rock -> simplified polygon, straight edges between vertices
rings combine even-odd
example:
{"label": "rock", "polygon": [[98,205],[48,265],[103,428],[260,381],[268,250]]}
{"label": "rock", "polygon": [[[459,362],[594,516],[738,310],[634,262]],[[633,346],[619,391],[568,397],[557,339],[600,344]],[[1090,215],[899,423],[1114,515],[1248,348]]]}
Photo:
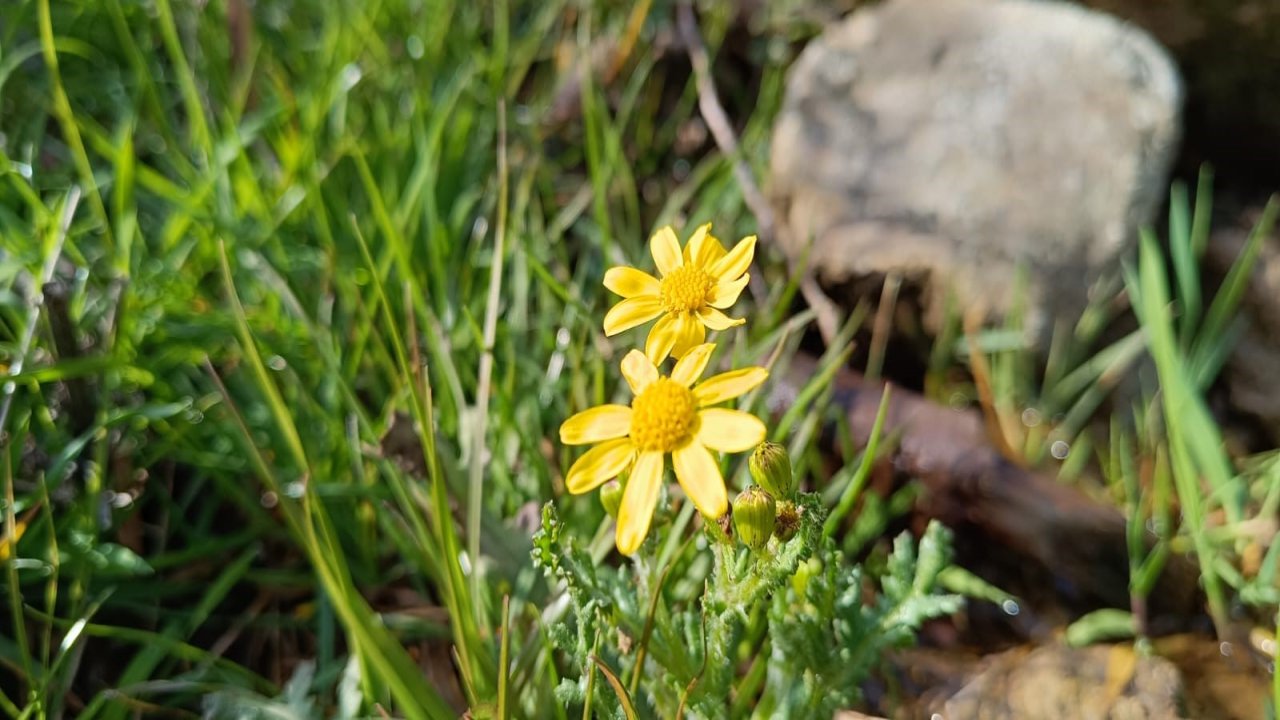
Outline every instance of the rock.
{"label": "rock", "polygon": [[1181,634],[1154,639],[1152,648],[1161,657],[1173,663],[1182,675],[1187,715],[1200,720],[1252,720],[1266,716],[1272,681],[1267,666],[1272,660],[1263,653],[1252,654],[1247,643],[1221,643],[1216,638],[1199,635]]}
{"label": "rock", "polygon": [[1102,14],[1063,3],[1028,0],[893,0],[858,11],[807,46],[789,73],[786,97],[772,139],[770,196],[779,211],[779,241],[787,255],[801,259],[811,241],[810,264],[826,284],[896,273],[922,288],[928,327],[937,330],[949,286],[963,307],[978,305],[1001,314],[1013,305],[1016,267],[1026,267],[1028,326],[1042,337],[1054,317],[1074,322],[1086,303],[1089,286],[1133,247],[1138,227],[1148,222],[1167,191],[1167,175],[1179,138],[1180,81],[1171,60],[1146,34]]}
{"label": "rock", "polygon": [[946,718],[983,718],[989,720],[1067,720],[1075,718],[1088,718],[1100,720],[1162,720],[1187,717],[1182,708],[1183,681],[1176,665],[1160,657],[1140,657],[1127,645],[1074,648],[1061,645],[1051,645],[1031,650],[1017,649],[986,658],[980,671],[944,703],[936,714]]}
{"label": "rock", "polygon": [[1056,720],[1155,719],[1190,717],[1199,720],[1253,720],[1264,716],[1272,682],[1266,666],[1271,658],[1252,653],[1246,643],[1222,643],[1210,635],[1182,634],[1153,638],[1150,642],[1151,655],[1138,654],[1131,643],[1074,648],[1056,642],[1040,646],[1024,646],[985,656],[976,656],[972,647],[917,647],[894,651],[887,659],[898,717],[939,717],[949,720],[976,718],[991,720],[1052,718]]}

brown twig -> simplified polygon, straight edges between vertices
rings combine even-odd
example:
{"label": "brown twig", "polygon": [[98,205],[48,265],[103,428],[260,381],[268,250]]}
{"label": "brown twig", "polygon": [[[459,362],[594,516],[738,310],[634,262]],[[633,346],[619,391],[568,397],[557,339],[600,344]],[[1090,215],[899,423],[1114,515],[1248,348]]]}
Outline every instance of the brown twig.
{"label": "brown twig", "polygon": [[813,276],[806,274],[800,279],[800,291],[806,302],[815,314],[815,320],[824,343],[830,346],[834,340],[841,324],[839,307],[822,290]]}
{"label": "brown twig", "polygon": [[902,283],[901,276],[895,272],[891,272],[885,279],[873,326],[869,357],[867,364],[866,374],[869,379],[876,380],[880,379],[881,372],[890,334],[892,330],[893,320],[900,288]]}
{"label": "brown twig", "polygon": [[710,71],[710,62],[707,50],[702,40],[690,1],[684,0],[677,5],[677,27],[690,59],[695,75],[700,111],[719,149],[730,159],[735,177],[739,184],[746,203],[757,220],[759,235],[771,239],[775,236],[775,222],[772,208],[758,188],[750,169],[740,155],[736,136],[718,97]]}
{"label": "brown twig", "polygon": [[228,629],[209,648],[209,658],[202,666],[207,668],[212,665],[214,658],[221,658],[241,636],[245,630],[264,612],[276,597],[270,590],[262,589],[257,595],[248,608],[237,616]]}
{"label": "brown twig", "polygon": [[1004,458],[1016,464],[1025,465],[1025,460],[1020,452],[1013,445],[1014,436],[1005,425],[996,402],[992,381],[992,372],[986,356],[982,351],[978,343],[978,338],[986,312],[981,305],[975,305],[964,314],[963,323],[971,369],[989,439],[995,444]]}
{"label": "brown twig", "polygon": [[[694,72],[700,112],[718,148],[729,161],[745,202],[757,222],[758,236],[766,242],[774,242],[785,229],[778,226],[772,207],[760,189],[749,166],[739,151],[738,140],[726,113],[720,102],[710,70],[710,58],[702,39],[690,0],[682,0],[677,7],[677,29],[688,54]],[[800,292],[815,314],[818,329],[825,342],[830,344],[838,332],[840,313],[835,303],[826,296],[811,275],[806,272],[800,281]],[[751,275],[750,289],[757,302],[762,301],[767,293],[760,272],[754,266]]]}

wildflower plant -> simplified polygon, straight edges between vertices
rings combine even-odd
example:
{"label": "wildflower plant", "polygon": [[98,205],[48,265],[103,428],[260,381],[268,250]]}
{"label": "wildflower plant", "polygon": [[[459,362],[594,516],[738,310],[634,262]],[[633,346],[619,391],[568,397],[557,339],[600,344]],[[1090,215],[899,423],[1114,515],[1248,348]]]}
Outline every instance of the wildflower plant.
{"label": "wildflower plant", "polygon": [[[756,238],[748,236],[726,251],[707,224],[698,227],[682,249],[673,228],[659,229],[648,244],[660,277],[632,267],[614,267],[605,274],[604,286],[624,298],[607,313],[603,328],[609,337],[656,319],[641,350],[629,350],[619,367],[630,394],[629,404],[606,404],[576,412],[562,423],[558,436],[565,447],[591,446],[570,465],[563,482],[572,496],[599,490],[618,553],[630,560],[614,566],[588,537],[576,536],[553,501],[544,506],[532,556],[569,601],[550,606],[543,619],[545,631],[566,664],[556,700],[604,717],[825,717],[859,699],[859,683],[873,670],[884,648],[909,642],[922,621],[958,610],[960,598],[934,592],[940,572],[949,564],[948,532],[932,524],[918,548],[904,535],[892,549],[876,602],[866,603],[864,575],[841,555],[820,493],[799,491],[800,480],[783,445],[766,441],[769,426],[753,413],[724,406],[763,385],[770,375],[764,367],[744,366],[708,374],[718,347],[707,340],[706,330],[726,331],[746,324],[727,315],[748,282]],[[721,463],[738,453],[752,452],[736,461],[748,467],[754,482],[731,501]],[[671,475],[682,492],[667,492]]]}

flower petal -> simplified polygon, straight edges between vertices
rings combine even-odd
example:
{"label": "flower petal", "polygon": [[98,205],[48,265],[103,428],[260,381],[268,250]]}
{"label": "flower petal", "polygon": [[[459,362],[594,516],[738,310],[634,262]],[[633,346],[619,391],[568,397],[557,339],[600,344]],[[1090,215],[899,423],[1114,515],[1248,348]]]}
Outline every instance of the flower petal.
{"label": "flower petal", "polygon": [[666,226],[655,233],[650,240],[650,249],[656,265],[661,275],[665,276],[683,264],[683,259],[678,239],[674,231],[670,226]]}
{"label": "flower petal", "polygon": [[670,354],[676,342],[678,325],[677,316],[672,314],[666,314],[658,320],[650,330],[645,347],[645,355],[655,365],[661,364]]}
{"label": "flower petal", "polygon": [[698,310],[697,314],[701,322],[708,328],[715,330],[725,330],[745,323],[745,319],[737,318],[731,318],[715,308],[709,307],[704,307]]}
{"label": "flower petal", "polygon": [[709,295],[707,304],[714,308],[725,309],[731,307],[738,299],[742,291],[749,282],[750,274],[745,273],[735,280],[725,280],[714,285]]}
{"label": "flower petal", "polygon": [[730,280],[735,279],[747,271],[753,258],[756,241],[756,236],[748,236],[742,240],[722,258],[711,267],[709,272],[715,280]]}
{"label": "flower petal", "polygon": [[581,494],[589,491],[624,472],[633,460],[635,449],[629,438],[621,438],[598,445],[580,457],[571,467],[565,479],[566,487],[571,494]]}
{"label": "flower petal", "polygon": [[676,316],[675,329],[675,342],[670,351],[671,357],[682,358],[689,350],[705,341],[706,333],[705,327],[698,317],[691,313],[682,313]]}
{"label": "flower petal", "polygon": [[647,534],[661,489],[664,462],[662,453],[650,451],[639,454],[636,458],[625,488],[617,519],[616,544],[620,552],[625,555],[632,555],[638,550]]}
{"label": "flower petal", "polygon": [[768,376],[768,371],[759,367],[748,367],[719,374],[705,380],[693,389],[694,396],[702,407],[713,405],[739,396],[759,386]]}
{"label": "flower petal", "polygon": [[675,472],[681,486],[689,498],[703,515],[712,518],[719,518],[727,511],[728,503],[726,488],[717,463],[711,453],[700,443],[695,440],[674,451],[672,455]]}
{"label": "flower petal", "polygon": [[603,282],[604,286],[612,292],[625,298],[630,298],[642,296],[658,296],[660,289],[660,282],[649,274],[634,268],[624,266],[612,267],[607,271]]}
{"label": "flower petal", "polygon": [[686,387],[691,386],[702,374],[715,348],[713,343],[704,343],[690,349],[676,364],[670,376],[672,380]]}
{"label": "flower petal", "polygon": [[654,364],[640,351],[633,349],[623,359],[621,365],[621,372],[635,395],[639,395],[648,385],[659,377],[659,373]]}
{"label": "flower petal", "polygon": [[622,437],[628,435],[631,419],[631,408],[623,405],[612,404],[594,407],[571,416],[560,427],[560,439],[563,444],[570,445],[590,444]]}
{"label": "flower petal", "polygon": [[683,248],[682,256],[685,263],[688,264],[692,259],[695,246],[701,246],[703,242],[709,233],[711,223],[706,223],[697,227],[694,232],[686,242]]}
{"label": "flower petal", "polygon": [[708,268],[727,253],[718,240],[710,234],[711,224],[707,223],[697,228],[685,247],[684,254],[685,261],[692,264],[696,267]]}
{"label": "flower petal", "polygon": [[746,412],[722,408],[710,408],[699,411],[699,427],[695,441],[722,452],[741,452],[752,449],[765,440],[767,432],[766,426],[759,418]]}
{"label": "flower petal", "polygon": [[642,324],[656,317],[662,313],[662,306],[657,296],[640,296],[625,299],[614,306],[607,314],[604,320],[604,331],[607,336],[612,336]]}

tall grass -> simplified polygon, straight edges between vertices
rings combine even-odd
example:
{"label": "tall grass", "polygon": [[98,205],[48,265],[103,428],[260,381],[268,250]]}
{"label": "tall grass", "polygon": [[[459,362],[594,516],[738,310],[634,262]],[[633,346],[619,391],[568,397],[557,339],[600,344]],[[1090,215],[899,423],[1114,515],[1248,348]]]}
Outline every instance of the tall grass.
{"label": "tall grass", "polygon": [[[639,257],[644,239],[657,224],[714,221],[724,237],[750,229],[727,163],[713,153],[683,159],[673,150],[681,120],[694,117],[692,88],[648,49],[666,10],[569,3],[327,2],[89,3],[25,0],[0,7],[0,199],[2,351],[13,404],[5,423],[6,532],[26,527],[7,574],[1,705],[13,716],[117,718],[158,706],[195,708],[203,697],[281,696],[300,658],[315,658],[307,687],[330,712],[350,706],[351,693],[406,717],[447,717],[461,704],[521,716],[552,705],[558,669],[540,635],[548,592],[528,563],[529,529],[511,521],[532,503],[559,494],[563,452],[545,442],[568,413],[611,396],[617,383],[597,319],[606,299],[598,289],[605,265]],[[781,67],[767,70],[744,135],[758,147],[779,98]],[[40,297],[45,265],[68,294],[62,316]],[[592,500],[568,503],[575,523],[597,528],[604,518]],[[556,100],[575,82],[580,94],[565,125],[552,122]],[[713,45],[728,19],[715,9],[705,17]],[[69,327],[74,344],[56,347],[48,328]],[[628,32],[636,44],[627,54],[606,42]],[[88,403],[75,406],[63,394],[77,382]],[[393,590],[413,599],[388,606],[378,595]],[[623,73],[595,73],[607,55]]]}
{"label": "tall grass", "polygon": [[[1244,552],[1276,544],[1256,536],[1256,527],[1273,515],[1277,476],[1269,456],[1239,459],[1229,455],[1218,420],[1208,409],[1207,397],[1244,326],[1238,312],[1263,242],[1273,230],[1280,201],[1273,197],[1211,298],[1201,291],[1213,280],[1200,274],[1210,234],[1213,177],[1207,167],[1201,172],[1193,202],[1182,183],[1175,183],[1170,198],[1166,241],[1148,229],[1141,234],[1136,264],[1124,265],[1121,288],[1103,283],[1095,294],[1096,300],[1070,332],[1057,327],[1043,372],[1038,371],[1017,311],[1010,314],[1003,329],[981,331],[971,328],[954,352],[970,358],[978,387],[992,388],[983,406],[1009,453],[1041,467],[1055,463],[1060,479],[1074,482],[1093,463],[1105,486],[1100,488],[1121,503],[1127,515],[1131,611],[1105,610],[1077,621],[1066,636],[1079,641],[1147,633],[1147,601],[1173,552],[1189,555],[1197,562],[1210,616],[1221,638],[1235,638],[1230,608],[1237,600],[1267,614],[1280,598],[1271,585],[1276,552],[1257,565],[1266,572],[1242,571]],[[1125,305],[1134,313],[1138,327],[1099,349],[1100,333]],[[1108,423],[1098,422],[1098,410],[1109,408],[1113,414]],[[936,352],[935,367],[945,366],[946,348]]]}

